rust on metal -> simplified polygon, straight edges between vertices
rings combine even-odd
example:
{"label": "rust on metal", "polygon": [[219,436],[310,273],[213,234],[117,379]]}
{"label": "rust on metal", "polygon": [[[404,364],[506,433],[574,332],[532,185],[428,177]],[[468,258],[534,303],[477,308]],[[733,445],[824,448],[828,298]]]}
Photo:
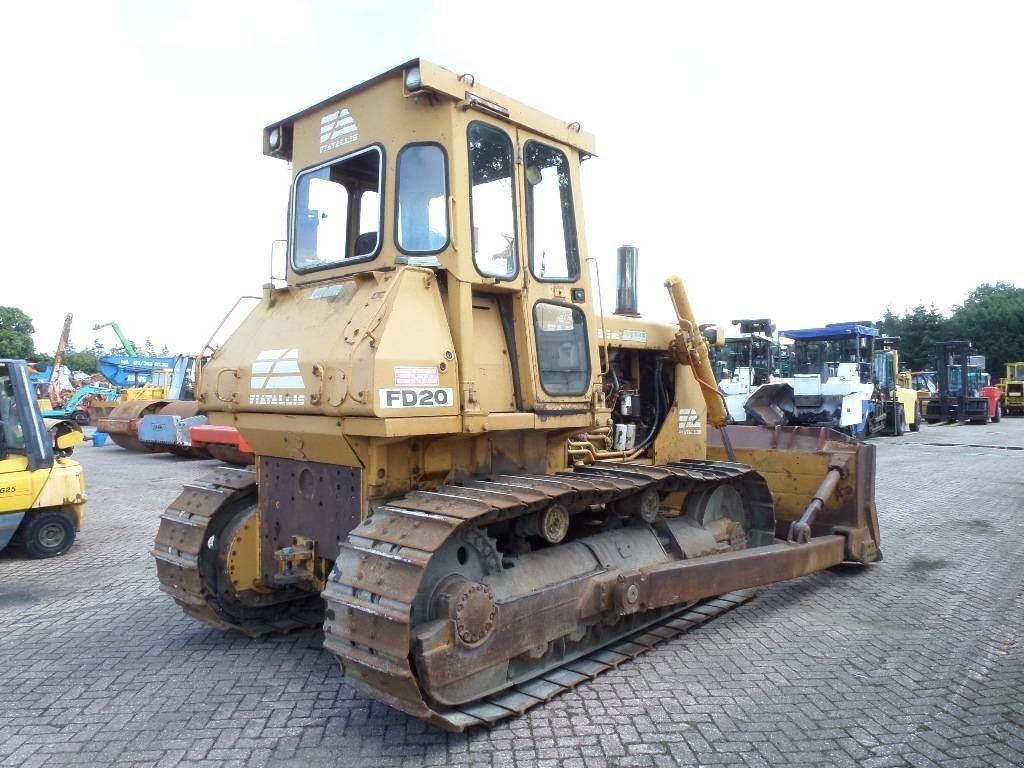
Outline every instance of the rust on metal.
{"label": "rust on metal", "polygon": [[360,522],[361,470],[342,466],[290,459],[259,457],[260,491],[259,495],[262,565],[264,584],[274,584],[279,568],[274,552],[292,545],[292,536],[300,536],[315,542],[316,556],[333,561],[337,559],[344,539]]}
{"label": "rust on metal", "polygon": [[143,416],[157,413],[171,401],[164,400],[137,400],[123,402],[117,406],[105,417],[98,420],[97,429],[108,434],[113,442],[126,450],[137,452],[162,452],[166,446],[142,442],[138,437],[138,429]]}

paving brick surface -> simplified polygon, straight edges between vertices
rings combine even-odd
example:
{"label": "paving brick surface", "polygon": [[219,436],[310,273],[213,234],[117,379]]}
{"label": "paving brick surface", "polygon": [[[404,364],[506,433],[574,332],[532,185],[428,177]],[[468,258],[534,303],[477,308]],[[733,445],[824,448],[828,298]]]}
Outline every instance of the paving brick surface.
{"label": "paving brick surface", "polygon": [[0,766],[437,766],[772,766],[1021,766],[1024,758],[1024,449],[1024,418],[986,427],[924,427],[920,433],[878,441],[878,496],[885,562],[868,568],[843,568],[763,590],[753,602],[511,722],[461,735],[444,734],[352,691],[313,632],[257,641],[217,632],[187,619],[158,587],[149,552],[159,513],[182,485],[214,464],[84,446],[75,454],[86,466],[91,504],[86,527],[73,550],[62,559],[32,561],[11,550],[0,554]]}

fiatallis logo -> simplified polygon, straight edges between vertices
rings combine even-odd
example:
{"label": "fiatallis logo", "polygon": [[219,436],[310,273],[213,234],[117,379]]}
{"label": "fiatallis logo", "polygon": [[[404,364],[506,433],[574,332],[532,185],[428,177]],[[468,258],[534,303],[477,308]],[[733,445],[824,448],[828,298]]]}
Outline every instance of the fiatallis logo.
{"label": "fiatallis logo", "polygon": [[251,405],[305,405],[305,384],[300,372],[298,356],[298,349],[273,349],[260,352],[252,365],[250,380],[250,395],[249,400]]}
{"label": "fiatallis logo", "polygon": [[320,135],[320,153],[329,152],[358,140],[358,128],[348,108],[344,108],[325,115],[321,118]]}

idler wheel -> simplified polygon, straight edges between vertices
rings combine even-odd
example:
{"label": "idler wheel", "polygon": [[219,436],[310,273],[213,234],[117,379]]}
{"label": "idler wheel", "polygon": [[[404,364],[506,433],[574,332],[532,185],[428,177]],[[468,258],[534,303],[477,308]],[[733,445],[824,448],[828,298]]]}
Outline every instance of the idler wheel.
{"label": "idler wheel", "polygon": [[658,491],[653,488],[648,488],[641,493],[619,501],[615,505],[615,512],[624,516],[636,516],[641,518],[645,523],[652,524],[657,520],[660,512],[661,501]]}
{"label": "idler wheel", "polygon": [[565,507],[559,504],[554,504],[539,514],[539,527],[541,536],[548,542],[554,544],[561,542],[569,531],[569,515]]}
{"label": "idler wheel", "polygon": [[495,627],[498,610],[492,591],[487,585],[455,578],[443,586],[439,596],[439,606],[455,622],[456,630],[461,641],[468,645],[476,645],[487,639]]}
{"label": "idler wheel", "polygon": [[560,504],[553,504],[542,511],[519,519],[516,523],[516,530],[522,536],[539,536],[552,545],[562,541],[568,533],[570,522],[570,515],[564,506]]}

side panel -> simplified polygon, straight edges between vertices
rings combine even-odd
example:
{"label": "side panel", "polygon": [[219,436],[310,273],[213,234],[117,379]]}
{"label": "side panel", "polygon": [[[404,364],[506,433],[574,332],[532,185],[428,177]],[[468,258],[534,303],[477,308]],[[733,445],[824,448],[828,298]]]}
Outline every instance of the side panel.
{"label": "side panel", "polygon": [[199,399],[206,413],[215,411],[384,417],[446,416],[459,414],[458,363],[434,272],[425,269],[404,267],[392,272],[368,273],[320,285],[276,291],[258,306],[204,368]]}

